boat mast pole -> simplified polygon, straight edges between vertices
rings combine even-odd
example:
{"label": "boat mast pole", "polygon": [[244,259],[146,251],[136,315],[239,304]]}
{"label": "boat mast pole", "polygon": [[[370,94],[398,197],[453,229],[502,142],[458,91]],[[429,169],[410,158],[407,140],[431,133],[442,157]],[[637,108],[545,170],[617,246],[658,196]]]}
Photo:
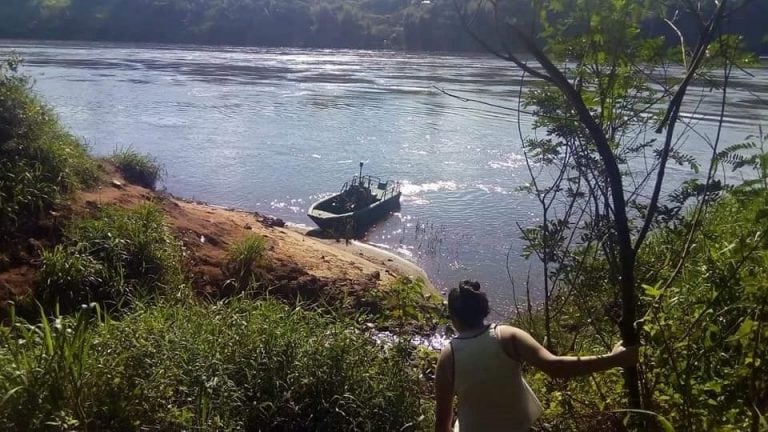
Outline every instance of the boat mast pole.
{"label": "boat mast pole", "polygon": [[359,164],[359,168],[360,168],[358,180],[360,185],[364,184],[363,183],[362,175],[362,171],[364,163],[364,162],[361,161]]}

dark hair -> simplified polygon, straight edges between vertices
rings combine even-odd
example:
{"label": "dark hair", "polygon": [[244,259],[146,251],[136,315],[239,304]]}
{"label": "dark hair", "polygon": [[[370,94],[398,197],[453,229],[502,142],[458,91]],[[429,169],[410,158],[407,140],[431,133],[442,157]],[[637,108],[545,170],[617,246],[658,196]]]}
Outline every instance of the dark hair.
{"label": "dark hair", "polygon": [[482,292],[479,282],[468,280],[462,280],[457,288],[453,288],[449,293],[448,298],[448,306],[449,314],[464,327],[471,328],[481,326],[488,315],[490,311],[488,300],[486,294]]}

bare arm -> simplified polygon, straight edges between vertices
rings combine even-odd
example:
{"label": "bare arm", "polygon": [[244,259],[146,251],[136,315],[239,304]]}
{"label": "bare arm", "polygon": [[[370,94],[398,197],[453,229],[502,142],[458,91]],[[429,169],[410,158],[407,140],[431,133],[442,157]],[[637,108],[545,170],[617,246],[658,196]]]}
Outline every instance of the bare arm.
{"label": "bare arm", "polygon": [[436,371],[435,389],[436,399],[436,415],[435,432],[450,432],[453,413],[454,381],[453,360],[453,355],[450,344],[442,350],[438,361]]}
{"label": "bare arm", "polygon": [[638,360],[638,347],[632,347],[624,348],[620,343],[615,346],[611,353],[595,356],[557,356],[551,353],[526,332],[520,329],[509,326],[499,326],[499,335],[503,348],[508,355],[521,361],[529,363],[554,378],[568,378],[581,375],[585,375],[618,367],[624,367],[636,364]]}

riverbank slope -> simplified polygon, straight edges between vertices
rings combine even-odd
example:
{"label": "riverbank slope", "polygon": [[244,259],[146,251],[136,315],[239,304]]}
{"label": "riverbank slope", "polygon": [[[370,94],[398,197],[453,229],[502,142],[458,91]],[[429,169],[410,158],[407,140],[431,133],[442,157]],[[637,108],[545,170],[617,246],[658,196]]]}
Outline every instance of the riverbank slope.
{"label": "riverbank slope", "polygon": [[[144,203],[153,203],[161,208],[168,226],[181,242],[184,250],[188,280],[194,292],[205,297],[218,298],[228,295],[226,270],[228,248],[251,233],[267,239],[270,265],[268,288],[281,295],[290,297],[347,296],[357,299],[368,295],[371,290],[384,289],[401,276],[427,279],[425,273],[417,266],[393,254],[359,242],[346,243],[307,236],[303,229],[288,226],[281,220],[257,213],[222,207],[176,197],[129,183],[111,163],[100,162],[101,176],[97,184],[89,189],[77,192],[70,202],[48,215],[51,228],[27,240],[31,247],[14,260],[12,265],[0,272],[0,302],[34,297],[38,276],[39,255],[44,247],[56,243],[62,221],[86,217],[98,209],[106,207],[133,208]],[[426,294],[434,293],[434,288],[426,281]]]}

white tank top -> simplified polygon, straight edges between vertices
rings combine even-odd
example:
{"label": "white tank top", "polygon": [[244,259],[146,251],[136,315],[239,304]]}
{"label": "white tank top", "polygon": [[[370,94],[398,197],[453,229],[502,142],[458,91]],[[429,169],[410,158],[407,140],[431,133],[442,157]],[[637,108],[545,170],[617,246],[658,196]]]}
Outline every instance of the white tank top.
{"label": "white tank top", "polygon": [[451,341],[454,363],[454,388],[458,398],[458,424],[455,430],[463,432],[527,432],[543,411],[540,403],[522,376],[521,365],[506,354],[496,336],[496,325],[491,325],[487,330],[474,337],[464,338],[455,338]]}

